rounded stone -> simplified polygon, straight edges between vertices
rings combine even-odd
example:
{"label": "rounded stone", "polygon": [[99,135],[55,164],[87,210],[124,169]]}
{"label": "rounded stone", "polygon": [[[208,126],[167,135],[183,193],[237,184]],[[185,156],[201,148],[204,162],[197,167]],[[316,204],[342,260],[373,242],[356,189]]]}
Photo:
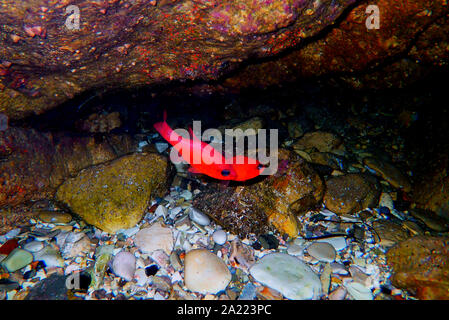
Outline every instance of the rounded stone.
{"label": "rounded stone", "polygon": [[321,294],[321,284],[320,279],[309,266],[297,258],[284,253],[272,253],[266,255],[250,268],[250,273],[255,280],[265,285],[282,293],[287,299],[300,300],[319,299]]}
{"label": "rounded stone", "polygon": [[173,237],[171,229],[164,227],[159,223],[156,223],[151,226],[147,228],[141,229],[135,236],[134,242],[140,250],[144,253],[151,253],[155,251],[160,249],[164,251],[169,255],[173,248]]}
{"label": "rounded stone", "polygon": [[203,249],[196,249],[188,252],[185,257],[185,276],[184,278],[186,287],[192,291],[204,294],[210,293],[214,294],[225,289],[231,280],[231,274],[228,268],[224,262],[214,254],[207,250]]}
{"label": "rounded stone", "polygon": [[223,230],[216,230],[213,234],[213,236],[212,236],[215,243],[219,245],[223,245],[227,240],[227,233]]}
{"label": "rounded stone", "polygon": [[199,210],[193,207],[189,210],[189,216],[191,220],[199,224],[200,225],[205,226],[210,224],[210,220],[208,216]]}
{"label": "rounded stone", "polygon": [[27,243],[23,246],[23,250],[24,249],[32,253],[40,251],[44,246],[43,242],[37,241],[32,241],[28,243]]}
{"label": "rounded stone", "polygon": [[335,261],[336,255],[336,251],[334,247],[330,244],[326,242],[313,242],[307,249],[307,251],[311,256],[320,261],[327,262],[331,262]]}
{"label": "rounded stone", "polygon": [[3,260],[1,264],[3,268],[4,268],[9,272],[14,272],[21,269],[29,264],[33,261],[33,255],[29,252],[25,250],[17,248],[16,248],[9,254],[7,258]]}
{"label": "rounded stone", "polygon": [[61,212],[44,211],[44,212],[39,213],[38,218],[40,220],[43,222],[48,223],[60,223],[65,224],[69,223],[72,219],[72,217],[70,214]]}
{"label": "rounded stone", "polygon": [[136,269],[136,260],[135,256],[131,253],[126,251],[121,251],[114,257],[112,265],[113,270],[116,275],[130,282],[134,277]]}

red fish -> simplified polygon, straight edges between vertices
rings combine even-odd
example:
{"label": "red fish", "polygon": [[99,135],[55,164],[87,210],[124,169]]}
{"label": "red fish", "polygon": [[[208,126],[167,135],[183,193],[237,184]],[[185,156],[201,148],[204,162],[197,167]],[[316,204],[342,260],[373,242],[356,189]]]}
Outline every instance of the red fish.
{"label": "red fish", "polygon": [[216,179],[225,180],[234,180],[237,176],[233,167],[229,164],[225,164],[226,160],[221,153],[217,152],[213,147],[208,144],[197,139],[191,139],[185,138],[177,134],[173,129],[169,127],[166,121],[166,113],[164,110],[164,120],[153,125],[155,128],[163,138],[169,142],[179,153],[181,157],[191,165],[191,172],[204,174]]}
{"label": "red fish", "polygon": [[232,161],[227,161],[224,156],[210,145],[202,141],[196,137],[191,129],[189,129],[192,139],[185,138],[177,134],[173,129],[169,127],[166,121],[166,113],[164,110],[164,120],[153,125],[160,135],[165,139],[178,151],[182,158],[191,165],[190,172],[201,173],[216,179],[223,180],[245,181],[256,177],[260,175],[264,168],[257,160],[242,156],[237,156],[233,157]]}

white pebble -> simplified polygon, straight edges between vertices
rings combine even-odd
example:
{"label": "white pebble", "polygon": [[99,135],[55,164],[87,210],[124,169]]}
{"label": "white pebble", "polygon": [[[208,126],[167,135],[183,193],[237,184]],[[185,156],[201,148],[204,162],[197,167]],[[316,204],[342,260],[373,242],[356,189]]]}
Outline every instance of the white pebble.
{"label": "white pebble", "polygon": [[193,207],[191,207],[189,211],[189,216],[191,220],[199,224],[200,225],[205,226],[210,224],[210,220],[209,217],[202,212],[197,209]]}
{"label": "white pebble", "polygon": [[24,249],[32,253],[40,251],[44,246],[44,245],[42,242],[38,241],[33,241],[28,243],[27,243],[23,246],[23,250]]}
{"label": "white pebble", "polygon": [[131,253],[126,251],[121,251],[115,256],[112,264],[112,268],[115,274],[120,277],[128,281],[130,281],[133,279],[136,268],[136,260],[135,256]]}
{"label": "white pebble", "polygon": [[213,234],[213,236],[212,236],[215,243],[219,245],[223,245],[227,240],[227,234],[225,231],[221,230],[216,230]]}
{"label": "white pebble", "polygon": [[357,282],[351,282],[345,285],[345,286],[349,294],[356,300],[373,300],[373,295],[370,289]]}

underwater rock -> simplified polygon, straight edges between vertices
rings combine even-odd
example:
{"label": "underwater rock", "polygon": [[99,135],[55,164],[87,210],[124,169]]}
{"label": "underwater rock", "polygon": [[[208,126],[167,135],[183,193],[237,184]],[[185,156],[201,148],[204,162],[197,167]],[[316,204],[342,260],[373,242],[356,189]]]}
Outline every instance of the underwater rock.
{"label": "underwater rock", "polygon": [[432,211],[439,216],[449,220],[449,194],[448,190],[449,182],[449,173],[447,169],[449,166],[449,156],[442,152],[442,154],[436,157],[432,157],[432,160],[425,172],[416,177],[416,182],[413,186],[413,199],[416,203],[418,208]]}
{"label": "underwater rock", "polygon": [[203,249],[195,249],[188,252],[185,257],[185,275],[184,277],[185,285],[189,290],[205,294],[208,293],[216,293],[225,289],[231,280],[231,274],[226,264],[219,257],[207,250]]}
{"label": "underwater rock", "polygon": [[304,300],[319,299],[322,291],[320,279],[309,266],[297,258],[283,253],[271,253],[266,255],[255,264],[249,271],[255,280],[265,285],[282,293],[287,299],[298,300]]}
{"label": "underwater rock", "polygon": [[72,219],[71,215],[67,213],[54,211],[42,211],[44,212],[39,212],[38,217],[39,220],[46,223],[61,224],[65,224],[69,223]]}
{"label": "underwater rock", "polygon": [[393,274],[391,278],[392,284],[396,287],[408,290],[418,298],[424,300],[449,299],[449,238],[444,237],[416,236],[398,244],[389,250],[387,254],[387,264],[393,268]]}
{"label": "underwater rock", "polygon": [[112,262],[112,269],[117,276],[121,277],[127,281],[131,281],[133,279],[136,268],[136,260],[135,256],[131,253],[127,251],[120,251],[114,258]]}
{"label": "underwater rock", "polygon": [[376,178],[367,174],[347,174],[345,175],[333,177],[326,181],[326,191],[323,200],[323,202],[328,209],[337,214],[348,214],[355,213],[366,208],[377,206],[379,198],[381,192],[380,187],[377,182]]}
{"label": "underwater rock", "polygon": [[448,220],[437,215],[432,211],[415,208],[409,210],[410,215],[419,220],[423,223],[429,228],[435,231],[440,232],[445,232],[449,230],[449,220]]}
{"label": "underwater rock", "polygon": [[[113,2],[107,1],[93,2],[86,0],[77,1],[75,8],[65,1],[51,2],[40,0],[29,0],[25,11],[17,1],[2,7],[0,14],[5,36],[0,41],[0,57],[8,57],[0,65],[1,88],[0,93],[1,111],[14,120],[32,114],[39,114],[91,88],[128,88],[151,84],[158,84],[173,80],[214,79],[236,68],[248,57],[262,57],[271,56],[296,45],[304,39],[315,35],[336,20],[347,6],[356,0],[341,0],[321,2],[307,0],[255,2],[251,0],[225,1],[193,1],[187,0],[165,1],[152,1],[142,0]],[[76,8],[79,12],[81,23],[76,23]]]}
{"label": "underwater rock", "polygon": [[59,133],[45,133],[30,129],[11,127],[5,131],[0,131],[0,207],[8,205],[14,206],[26,201],[52,198],[57,187],[68,177],[74,175],[84,168],[117,158],[136,149],[136,143],[128,136],[109,135],[101,142],[92,137],[72,137],[63,132]]}
{"label": "underwater rock", "polygon": [[402,190],[406,192],[411,192],[411,184],[407,176],[405,175],[398,169],[390,163],[386,162],[373,158],[364,158],[363,161],[364,165],[368,167],[373,170],[380,176],[394,187]]}
{"label": "underwater rock", "polygon": [[343,141],[338,137],[332,133],[319,131],[307,133],[294,143],[292,147],[296,150],[302,150],[306,151],[316,149],[320,152],[324,153],[331,152],[340,151],[344,151]]}
{"label": "underwater rock", "polygon": [[21,269],[29,264],[33,261],[33,255],[29,252],[25,250],[18,248],[16,248],[9,254],[7,258],[2,261],[1,264],[2,267],[9,272],[14,272]]}
{"label": "underwater rock", "polygon": [[287,234],[291,237],[297,237],[299,230],[296,215],[305,213],[309,209],[314,207],[321,201],[324,191],[324,184],[316,172],[301,158],[293,152],[280,148],[278,155],[279,167],[276,173],[270,176],[264,176],[244,184],[224,186],[217,183],[210,183],[207,190],[200,193],[194,200],[194,206],[207,214],[227,231],[238,234],[240,238],[244,238],[251,233],[258,235],[267,233],[274,228],[278,229],[281,233]]}
{"label": "underwater rock", "polygon": [[56,199],[68,205],[72,211],[76,213],[87,222],[106,232],[113,233],[121,229],[129,229],[139,222],[150,199],[164,194],[167,190],[169,166],[166,158],[160,155],[152,153],[147,153],[127,155],[107,163],[97,165],[81,171],[76,177],[68,179],[57,189]]}
{"label": "underwater rock", "polygon": [[380,246],[390,247],[394,245],[411,237],[407,231],[404,228],[397,224],[387,220],[380,220],[374,222],[372,227],[375,232],[376,242],[379,241]]}
{"label": "underwater rock", "polygon": [[[226,80],[224,86],[233,90],[252,87],[265,87],[285,82],[291,82],[304,78],[315,76],[334,74],[355,88],[374,88],[401,87],[414,82],[445,64],[449,56],[446,46],[449,34],[449,19],[446,14],[447,6],[444,2],[417,0],[402,2],[394,0],[380,0],[373,3],[380,9],[380,29],[367,30],[366,23],[371,13],[366,13],[369,3],[361,2],[353,7],[337,26],[328,31],[318,40],[307,43],[299,50],[292,51],[279,59],[248,65],[235,75]],[[410,59],[395,59],[393,58],[409,55]],[[373,70],[377,66],[383,67]]]}
{"label": "underwater rock", "polygon": [[163,226],[158,222],[149,227],[141,229],[136,235],[134,241],[137,247],[144,253],[152,253],[157,250],[162,250],[168,254],[172,253],[174,242],[172,230],[167,227]]}
{"label": "underwater rock", "polygon": [[85,120],[80,120],[76,123],[76,127],[81,131],[93,133],[97,132],[102,133],[109,132],[112,130],[121,126],[121,121],[119,112],[113,112],[106,114],[100,114],[96,113],[92,114]]}

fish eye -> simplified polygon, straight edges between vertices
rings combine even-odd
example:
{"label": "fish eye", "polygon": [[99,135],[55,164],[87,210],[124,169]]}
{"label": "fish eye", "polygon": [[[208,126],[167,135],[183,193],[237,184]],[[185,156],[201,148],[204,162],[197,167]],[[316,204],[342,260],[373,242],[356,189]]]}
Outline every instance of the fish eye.
{"label": "fish eye", "polygon": [[266,167],[266,166],[260,163],[259,163],[257,167],[258,170],[259,168],[259,170]]}
{"label": "fish eye", "polygon": [[221,171],[221,174],[224,176],[229,176],[230,175],[230,171],[225,169]]}

